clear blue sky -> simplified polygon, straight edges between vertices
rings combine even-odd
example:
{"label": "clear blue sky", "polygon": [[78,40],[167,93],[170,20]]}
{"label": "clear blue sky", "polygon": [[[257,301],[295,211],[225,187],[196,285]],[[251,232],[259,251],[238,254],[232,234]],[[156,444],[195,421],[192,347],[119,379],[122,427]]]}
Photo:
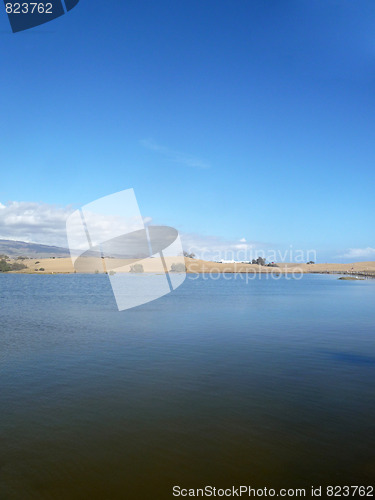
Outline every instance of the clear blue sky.
{"label": "clear blue sky", "polygon": [[5,12],[0,13],[1,100],[0,203],[14,200],[78,206],[121,189],[134,187],[143,215],[153,217],[154,222],[172,225],[184,232],[236,240],[242,238],[276,245],[318,249],[327,260],[350,248],[375,248],[375,1],[336,0],[158,1],[136,1],[82,0],[70,13],[41,27],[12,35]]}

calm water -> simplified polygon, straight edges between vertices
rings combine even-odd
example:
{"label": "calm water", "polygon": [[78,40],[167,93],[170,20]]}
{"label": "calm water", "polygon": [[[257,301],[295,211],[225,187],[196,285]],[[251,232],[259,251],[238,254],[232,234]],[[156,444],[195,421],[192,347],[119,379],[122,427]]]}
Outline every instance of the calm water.
{"label": "calm water", "polygon": [[172,498],[173,484],[191,488],[209,484],[219,487],[244,484],[260,487],[307,487],[324,484],[372,484],[375,474],[375,281],[339,281],[336,276],[307,276],[300,280],[256,279],[247,284],[239,278],[211,280],[189,278],[176,292],[149,304],[118,313],[106,275],[0,275],[0,499],[105,499]]}

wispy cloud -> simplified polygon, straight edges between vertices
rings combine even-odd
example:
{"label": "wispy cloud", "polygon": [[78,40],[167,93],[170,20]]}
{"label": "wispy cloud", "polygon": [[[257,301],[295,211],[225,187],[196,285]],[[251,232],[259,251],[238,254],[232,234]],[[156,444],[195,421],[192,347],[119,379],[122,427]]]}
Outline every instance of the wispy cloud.
{"label": "wispy cloud", "polygon": [[340,258],[348,258],[353,259],[360,258],[358,259],[369,258],[374,258],[375,256],[375,248],[369,247],[365,247],[367,248],[350,248],[347,252],[343,254],[338,256]]}
{"label": "wispy cloud", "polygon": [[210,168],[210,164],[206,161],[202,159],[185,153],[179,152],[164,146],[160,145],[153,140],[149,139],[144,139],[139,142],[143,147],[156,152],[164,156],[170,161],[182,164],[188,167],[195,168],[205,169]]}

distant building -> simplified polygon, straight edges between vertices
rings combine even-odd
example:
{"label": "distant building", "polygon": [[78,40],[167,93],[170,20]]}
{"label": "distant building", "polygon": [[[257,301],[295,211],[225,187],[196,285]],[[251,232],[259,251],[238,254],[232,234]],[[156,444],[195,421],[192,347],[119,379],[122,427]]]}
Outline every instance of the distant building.
{"label": "distant building", "polygon": [[229,260],[225,260],[223,259],[218,261],[219,263],[228,264],[242,263],[243,264],[249,264],[252,262],[248,261],[243,261]]}

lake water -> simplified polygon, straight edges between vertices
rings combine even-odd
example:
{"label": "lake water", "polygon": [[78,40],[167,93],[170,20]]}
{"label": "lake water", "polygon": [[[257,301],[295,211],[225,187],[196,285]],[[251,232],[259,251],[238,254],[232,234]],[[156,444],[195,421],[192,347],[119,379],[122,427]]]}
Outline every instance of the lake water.
{"label": "lake water", "polygon": [[0,275],[0,500],[172,498],[172,485],[191,488],[207,485],[226,487],[244,485],[294,488],[324,485],[371,484],[375,476],[375,280],[339,281],[336,276],[305,276],[302,280],[258,278],[247,283],[234,275],[211,280],[191,275],[175,293],[134,309],[118,313],[107,276],[103,275]]}

